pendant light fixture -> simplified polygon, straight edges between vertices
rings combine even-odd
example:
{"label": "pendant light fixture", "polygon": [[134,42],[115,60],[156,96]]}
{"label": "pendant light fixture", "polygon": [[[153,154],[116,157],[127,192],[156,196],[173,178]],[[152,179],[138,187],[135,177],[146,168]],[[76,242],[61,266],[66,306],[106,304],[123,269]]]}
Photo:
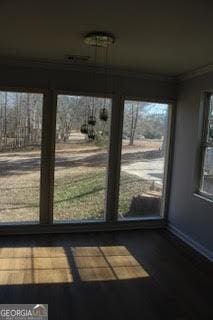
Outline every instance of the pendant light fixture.
{"label": "pendant light fixture", "polygon": [[87,121],[88,115],[88,111],[86,107],[85,109],[85,118],[84,122],[81,126],[80,130],[82,134],[88,134],[88,125]]}
{"label": "pendant light fixture", "polygon": [[82,134],[87,134],[88,132],[88,126],[86,122],[82,125],[81,126],[80,130]]}
{"label": "pendant light fixture", "polygon": [[[105,67],[105,75],[106,93],[107,89],[108,78],[107,74],[108,66],[108,61],[109,47],[114,43],[115,39],[113,35],[109,33],[103,32],[90,32],[85,36],[84,41],[89,47],[89,48],[93,48],[94,55],[94,59],[93,59],[95,68],[97,65],[97,58],[101,56],[100,52],[104,51],[104,60],[102,63]],[[81,127],[80,132],[87,135],[90,140],[95,140],[96,136],[95,126],[97,122],[96,115],[96,99],[97,98],[93,97],[88,106],[88,113],[84,123]],[[100,108],[99,119],[104,122],[107,122],[108,118],[108,111],[106,105],[106,99],[105,97],[103,107]]]}
{"label": "pendant light fixture", "polygon": [[100,120],[101,120],[105,122],[108,120],[108,111],[105,106],[100,110],[100,116],[99,114]]}

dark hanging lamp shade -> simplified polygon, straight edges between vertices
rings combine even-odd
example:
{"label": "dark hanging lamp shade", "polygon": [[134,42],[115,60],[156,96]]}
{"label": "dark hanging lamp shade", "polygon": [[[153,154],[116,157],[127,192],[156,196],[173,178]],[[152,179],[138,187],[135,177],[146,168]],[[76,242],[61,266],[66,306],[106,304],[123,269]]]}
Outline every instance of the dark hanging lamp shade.
{"label": "dark hanging lamp shade", "polygon": [[82,134],[87,134],[88,132],[88,126],[85,122],[81,127],[80,130]]}
{"label": "dark hanging lamp shade", "polygon": [[108,110],[106,108],[102,108],[100,111],[100,116],[99,114],[100,120],[101,120],[106,122],[108,118]]}
{"label": "dark hanging lamp shade", "polygon": [[92,140],[96,139],[95,138],[95,130],[92,128],[88,130],[88,138]]}
{"label": "dark hanging lamp shade", "polygon": [[92,116],[92,115],[88,117],[88,124],[94,126],[95,126],[96,122],[96,120],[95,116]]}

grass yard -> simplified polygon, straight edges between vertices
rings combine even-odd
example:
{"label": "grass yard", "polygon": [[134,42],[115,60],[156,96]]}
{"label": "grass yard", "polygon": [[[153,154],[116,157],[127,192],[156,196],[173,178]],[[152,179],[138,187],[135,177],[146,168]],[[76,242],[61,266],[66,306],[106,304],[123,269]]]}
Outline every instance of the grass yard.
{"label": "grass yard", "polygon": [[[104,219],[104,209],[106,185],[105,176],[105,169],[101,168],[90,168],[88,169],[84,167],[72,170],[60,170],[56,175],[55,181],[54,208],[54,218],[56,222],[70,220],[74,221],[81,220],[99,220]],[[17,182],[17,186],[1,188],[1,199],[0,222],[31,221],[39,221],[39,180],[29,181],[29,177],[26,177],[24,183],[28,183],[28,187],[24,187]],[[131,217],[130,207],[131,199],[135,196],[140,195],[144,192],[150,192],[150,183],[132,175],[122,172],[121,177],[119,207],[119,213],[124,217]]]}
{"label": "grass yard", "polygon": [[[104,219],[104,204],[106,187],[105,176],[105,170],[101,169],[89,170],[82,175],[82,171],[86,168],[82,168],[79,173],[74,173],[70,178],[67,176],[62,176],[60,171],[60,176],[56,178],[57,183],[55,186],[54,210],[55,214],[55,220],[93,220]],[[150,189],[152,186],[149,181],[146,181],[136,176],[122,172],[121,177],[120,188],[119,211],[121,217],[130,217],[136,215],[130,209],[131,199],[136,196],[140,196],[144,193],[151,193]],[[142,211],[140,212],[140,216],[144,216]],[[145,211],[144,215],[146,215]]]}
{"label": "grass yard", "polygon": [[55,183],[54,204],[54,216],[55,220],[95,220],[104,219],[104,202],[106,186],[105,177],[105,170],[101,168],[95,168],[90,169],[84,168],[77,168],[79,169],[70,170],[67,173],[61,170],[57,173],[56,171]]}
{"label": "grass yard", "polygon": [[[107,155],[106,151],[96,146],[83,144],[67,144],[63,145],[59,144],[57,147],[55,175],[54,206],[54,222],[67,221],[98,220],[104,220],[106,181]],[[35,150],[27,150],[0,154],[0,223],[4,223],[39,222],[40,175],[40,152]],[[136,175],[125,172],[121,172],[119,206],[119,218],[132,217],[142,217],[147,215],[146,209],[140,207],[141,197],[145,195],[150,195],[159,199],[161,191],[154,188],[151,181],[143,179]],[[137,146],[127,149],[127,155],[125,158],[125,165],[129,165],[138,161],[142,156]]]}

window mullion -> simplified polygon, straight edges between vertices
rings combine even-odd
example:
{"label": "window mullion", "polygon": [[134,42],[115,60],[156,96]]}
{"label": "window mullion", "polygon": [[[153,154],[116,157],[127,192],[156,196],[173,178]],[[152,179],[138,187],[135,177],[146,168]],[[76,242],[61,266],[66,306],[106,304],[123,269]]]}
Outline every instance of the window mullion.
{"label": "window mullion", "polygon": [[123,98],[119,95],[114,95],[112,103],[112,114],[111,127],[110,142],[109,151],[108,174],[107,186],[106,205],[106,222],[112,222],[117,220],[118,205],[119,189],[120,165],[121,154],[122,136],[123,113],[124,109],[124,102]]}
{"label": "window mullion", "polygon": [[54,182],[54,166],[55,144],[55,136],[56,118],[56,114],[57,96],[53,90],[49,90],[45,95],[44,99],[43,116],[42,141],[41,164],[41,176],[40,199],[40,224],[51,224],[53,220],[53,204]]}

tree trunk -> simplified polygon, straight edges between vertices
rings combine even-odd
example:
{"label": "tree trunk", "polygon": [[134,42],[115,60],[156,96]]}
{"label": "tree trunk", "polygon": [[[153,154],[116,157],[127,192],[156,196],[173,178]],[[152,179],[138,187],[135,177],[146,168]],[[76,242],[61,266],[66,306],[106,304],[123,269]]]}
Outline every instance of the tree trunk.
{"label": "tree trunk", "polygon": [[7,147],[7,92],[5,92],[5,97],[4,112],[4,147]]}
{"label": "tree trunk", "polygon": [[31,117],[30,110],[30,97],[28,92],[27,97],[27,144],[28,146],[31,142],[31,122],[30,115]]}
{"label": "tree trunk", "polygon": [[162,157],[164,155],[167,141],[167,128],[168,118],[168,114],[167,112],[164,122],[164,127],[163,132],[164,130],[163,135],[163,140],[162,144],[161,153]]}
{"label": "tree trunk", "polygon": [[130,134],[129,145],[132,146],[134,142],[133,131],[134,117],[134,108],[132,104],[131,113],[131,123]]}
{"label": "tree trunk", "polygon": [[0,109],[1,107],[0,114],[0,122],[1,120],[0,127],[0,146],[2,150],[2,146],[3,132],[3,108],[1,103],[0,105]]}
{"label": "tree trunk", "polygon": [[129,145],[132,146],[134,145],[135,132],[136,130],[138,118],[139,108],[139,103],[136,108],[135,115],[134,112],[134,108],[132,104],[132,112],[131,112],[132,114],[131,123],[130,136]]}

